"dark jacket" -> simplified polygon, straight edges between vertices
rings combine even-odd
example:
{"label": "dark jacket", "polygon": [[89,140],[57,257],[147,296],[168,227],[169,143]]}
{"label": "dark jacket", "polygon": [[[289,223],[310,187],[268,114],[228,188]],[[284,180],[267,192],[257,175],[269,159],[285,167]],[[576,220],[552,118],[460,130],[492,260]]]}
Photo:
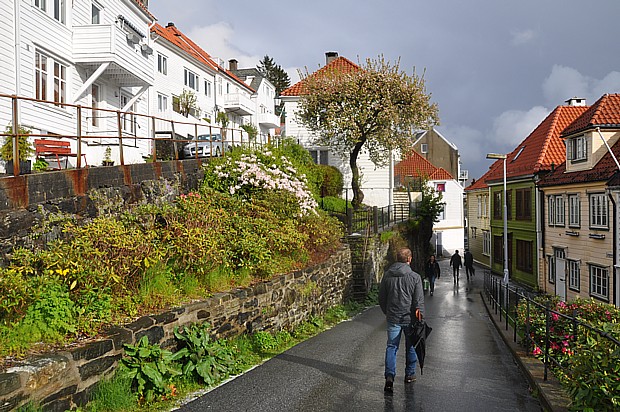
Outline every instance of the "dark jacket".
{"label": "dark jacket", "polygon": [[450,262],[450,266],[457,268],[463,266],[461,256],[458,254],[456,253],[452,255]]}
{"label": "dark jacket", "polygon": [[407,263],[396,262],[386,270],[380,284],[379,291],[379,304],[389,323],[400,324],[409,324],[415,317],[415,310],[419,309],[422,314],[424,313],[424,295],[421,278],[417,273],[413,271]]}
{"label": "dark jacket", "polygon": [[440,275],[440,267],[438,262],[436,261],[431,263],[431,262],[432,261],[428,260],[425,266],[425,274],[426,278],[431,279],[431,277],[439,277]]}
{"label": "dark jacket", "polygon": [[467,251],[464,255],[464,265],[468,267],[472,267],[474,259],[473,260],[473,255],[471,252]]}

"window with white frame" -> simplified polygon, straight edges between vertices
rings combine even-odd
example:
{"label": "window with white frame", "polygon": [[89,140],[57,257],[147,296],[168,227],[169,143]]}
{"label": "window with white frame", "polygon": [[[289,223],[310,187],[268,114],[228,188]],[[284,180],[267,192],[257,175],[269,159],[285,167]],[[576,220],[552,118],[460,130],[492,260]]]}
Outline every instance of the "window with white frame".
{"label": "window with white frame", "polygon": [[95,25],[97,24],[101,24],[102,22],[102,7],[97,4],[93,2],[91,6],[91,23]]}
{"label": "window with white frame", "polygon": [[559,226],[564,226],[565,222],[565,206],[564,197],[561,195],[557,195],[559,196],[555,196],[555,212],[554,225]]}
{"label": "window with white frame", "polygon": [[309,152],[313,160],[316,164],[326,165],[330,164],[328,162],[329,159],[327,150],[314,149],[310,149]]}
{"label": "window with white frame", "polygon": [[571,260],[567,260],[569,288],[576,291],[580,291],[580,262],[576,260]]}
{"label": "window with white frame", "polygon": [[567,158],[573,162],[583,161],[587,160],[587,141],[584,135],[569,139],[568,139],[566,143],[566,154]]}
{"label": "window with white frame", "polygon": [[204,83],[204,92],[207,97],[211,97],[212,93],[212,82],[208,80],[205,80]]}
{"label": "window with white frame", "polygon": [[482,217],[482,196],[478,196],[477,199],[477,217],[480,218]]}
{"label": "window with white frame", "polygon": [[164,75],[167,75],[167,57],[159,53],[158,54],[158,67],[157,65],[158,72]]}
{"label": "window with white frame", "polygon": [[56,20],[63,24],[67,23],[66,22],[66,0],[34,0],[34,6],[52,17]]}
{"label": "window with white frame", "polygon": [[573,194],[568,196],[568,202],[569,226],[574,227],[580,227],[580,208],[579,195]]}
{"label": "window with white frame", "polygon": [[158,94],[158,111],[161,112],[166,112],[168,109],[168,98],[167,96],[162,94]]}
{"label": "window with white frame", "polygon": [[198,75],[188,69],[184,69],[184,85],[196,91],[200,90],[199,89],[199,85],[198,84],[199,80]]}
{"label": "window with white frame", "polygon": [[482,195],[483,201],[483,206],[482,213],[483,211],[482,217],[488,217],[488,203],[489,205],[488,198],[489,198],[488,195],[484,195],[483,197]]}
{"label": "window with white frame", "polygon": [[548,196],[548,225],[550,226],[554,225],[555,219],[555,197],[553,196]]}
{"label": "window with white frame", "polygon": [[483,255],[489,256],[491,252],[491,235],[490,231],[486,230],[483,230]]}
{"label": "window with white frame", "polygon": [[608,228],[608,202],[607,197],[603,192],[598,194],[590,194],[589,205],[590,227],[595,228]]}
{"label": "window with white frame", "polygon": [[[67,66],[63,64],[51,57],[37,50],[35,53],[35,98],[42,100],[50,100],[60,104],[66,102],[67,82]],[[54,85],[51,89],[47,86],[50,84]]]}
{"label": "window with white frame", "polygon": [[421,153],[425,154],[428,153],[428,144],[424,143],[422,143],[421,146]]}
{"label": "window with white frame", "polygon": [[[124,113],[121,114],[121,125],[123,132],[135,136],[136,128],[136,122],[135,115],[133,114],[136,110],[135,103],[130,106],[126,108]],[[131,99],[129,95],[122,94],[120,98],[120,104],[121,108],[125,108]]]}
{"label": "window with white frame", "polygon": [[605,300],[609,300],[609,272],[607,268],[599,266],[594,265],[590,265],[589,269],[590,275],[590,294],[595,297]]}
{"label": "window with white frame", "polygon": [[442,206],[441,211],[440,211],[438,216],[437,219],[441,221],[446,219],[446,205],[445,202]]}

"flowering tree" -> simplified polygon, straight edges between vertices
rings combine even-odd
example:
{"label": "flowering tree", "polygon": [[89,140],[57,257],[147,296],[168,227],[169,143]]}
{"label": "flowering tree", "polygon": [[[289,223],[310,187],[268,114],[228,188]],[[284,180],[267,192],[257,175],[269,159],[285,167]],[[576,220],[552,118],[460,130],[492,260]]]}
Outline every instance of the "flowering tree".
{"label": "flowering tree", "polygon": [[360,186],[361,176],[356,162],[362,149],[367,151],[372,162],[377,166],[387,165],[391,151],[409,152],[412,148],[412,136],[416,129],[427,128],[438,123],[438,110],[436,104],[430,102],[430,94],[426,94],[424,78],[415,74],[411,76],[401,71],[398,61],[392,64],[381,57],[376,60],[367,59],[366,64],[357,70],[341,71],[337,69],[320,71],[310,75],[303,76],[304,85],[299,107],[298,118],[308,129],[316,134],[315,144],[329,147],[343,158],[348,157],[352,175],[353,203],[354,207],[359,207],[364,199]]}

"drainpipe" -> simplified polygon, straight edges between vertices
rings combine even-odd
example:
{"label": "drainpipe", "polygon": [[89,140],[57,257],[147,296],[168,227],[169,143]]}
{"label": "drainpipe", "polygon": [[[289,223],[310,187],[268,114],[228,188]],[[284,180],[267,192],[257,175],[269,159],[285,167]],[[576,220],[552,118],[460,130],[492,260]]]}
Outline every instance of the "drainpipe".
{"label": "drainpipe", "polygon": [[[616,307],[620,307],[620,302],[617,301],[620,294],[620,262],[618,262],[617,241],[618,243],[617,224],[617,217],[619,213],[617,209],[618,207],[618,203],[614,198],[614,193],[616,197],[619,195],[618,190],[608,190],[608,194],[614,206],[613,209],[614,213],[613,234],[613,254],[614,270],[613,276],[614,280],[613,299]],[[596,130],[614,161],[619,171],[620,171],[620,164],[607,142],[604,138],[600,130],[600,127],[597,127]]]}
{"label": "drainpipe", "polygon": [[20,5],[21,1],[17,0],[14,0],[14,38],[15,44],[14,48],[15,66],[15,93],[18,97],[21,93],[21,83],[20,79],[21,67],[21,51],[20,18]]}

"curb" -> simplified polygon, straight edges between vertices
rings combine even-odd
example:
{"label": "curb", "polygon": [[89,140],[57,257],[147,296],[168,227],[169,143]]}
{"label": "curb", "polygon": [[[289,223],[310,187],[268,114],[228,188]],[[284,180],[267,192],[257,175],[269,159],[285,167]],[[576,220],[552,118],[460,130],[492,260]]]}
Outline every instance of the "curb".
{"label": "curb", "polygon": [[480,295],[489,316],[498,332],[511,352],[517,364],[527,379],[531,387],[535,392],[535,396],[539,399],[544,410],[554,412],[568,412],[571,401],[570,397],[562,387],[560,383],[550,371],[546,381],[544,379],[544,364],[535,357],[526,355],[525,350],[512,340],[514,331],[510,326],[507,331],[504,324],[500,324],[499,318],[489,306],[482,290]]}

